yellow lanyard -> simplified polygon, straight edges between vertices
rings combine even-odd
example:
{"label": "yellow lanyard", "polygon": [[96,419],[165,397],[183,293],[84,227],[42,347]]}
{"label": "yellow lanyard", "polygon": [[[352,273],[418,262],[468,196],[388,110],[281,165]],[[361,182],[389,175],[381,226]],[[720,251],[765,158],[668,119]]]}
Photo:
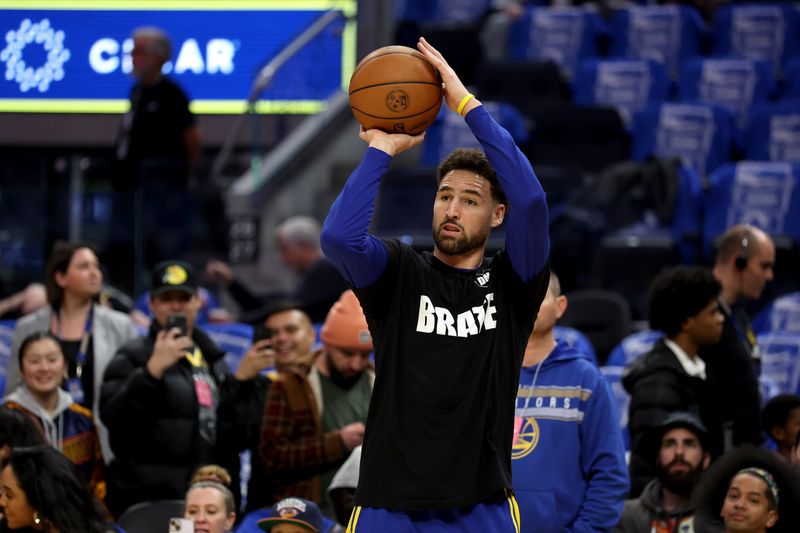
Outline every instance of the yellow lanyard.
{"label": "yellow lanyard", "polygon": [[195,347],[192,353],[187,353],[185,357],[190,363],[194,367],[200,367],[205,366],[205,364],[201,350],[197,347]]}

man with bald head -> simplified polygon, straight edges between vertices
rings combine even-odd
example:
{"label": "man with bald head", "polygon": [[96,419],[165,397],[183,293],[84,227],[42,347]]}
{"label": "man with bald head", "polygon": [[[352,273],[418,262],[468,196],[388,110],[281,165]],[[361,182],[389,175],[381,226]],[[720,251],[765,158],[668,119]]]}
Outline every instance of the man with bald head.
{"label": "man with bald head", "polygon": [[750,225],[740,224],[729,228],[720,238],[713,273],[723,287],[718,301],[724,316],[723,331],[719,342],[701,347],[699,354],[715,375],[715,392],[724,426],[725,449],[743,443],[759,444],[763,441],[760,424],[761,399],[759,390],[760,358],[758,346],[747,315],[741,306],[745,301],[759,299],[767,282],[772,280],[775,261],[775,246],[770,236],[760,229]]}

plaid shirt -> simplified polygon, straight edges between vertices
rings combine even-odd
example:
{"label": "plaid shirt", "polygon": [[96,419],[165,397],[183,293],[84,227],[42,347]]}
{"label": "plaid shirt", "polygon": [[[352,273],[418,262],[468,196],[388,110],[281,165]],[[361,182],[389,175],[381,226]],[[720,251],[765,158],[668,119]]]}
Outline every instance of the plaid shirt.
{"label": "plaid shirt", "polygon": [[277,380],[271,385],[265,404],[261,430],[260,453],[267,472],[276,482],[276,501],[288,497],[302,497],[319,503],[321,497],[319,475],[327,472],[339,465],[349,453],[344,446],[338,430],[322,433],[321,418],[316,397],[304,369],[296,367],[280,373]]}

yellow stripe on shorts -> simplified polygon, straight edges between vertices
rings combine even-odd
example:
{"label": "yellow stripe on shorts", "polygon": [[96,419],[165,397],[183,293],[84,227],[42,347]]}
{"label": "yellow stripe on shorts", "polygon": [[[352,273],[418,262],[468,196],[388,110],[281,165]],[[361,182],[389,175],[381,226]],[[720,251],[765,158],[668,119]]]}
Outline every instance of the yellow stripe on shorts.
{"label": "yellow stripe on shorts", "polygon": [[356,506],[351,513],[351,516],[346,529],[346,533],[355,533],[356,528],[358,520],[362,507],[360,506]]}
{"label": "yellow stripe on shorts", "polygon": [[506,489],[506,495],[509,505],[511,517],[513,523],[515,528],[515,533],[520,533],[520,517],[519,508],[516,500],[512,492]]}

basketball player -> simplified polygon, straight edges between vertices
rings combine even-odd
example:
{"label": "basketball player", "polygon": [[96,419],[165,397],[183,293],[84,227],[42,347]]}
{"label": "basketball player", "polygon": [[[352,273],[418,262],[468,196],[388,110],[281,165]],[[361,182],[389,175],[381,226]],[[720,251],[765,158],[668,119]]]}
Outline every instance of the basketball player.
{"label": "basketball player", "polygon": [[[419,253],[395,240],[383,241],[367,233],[380,180],[395,156],[421,143],[423,135],[388,134],[375,129],[360,132],[369,147],[329,212],[322,233],[323,250],[352,284],[364,310],[375,343],[376,379],[368,416],[355,507],[348,528],[349,532],[393,531],[443,532],[448,531],[519,532],[519,512],[511,491],[511,450],[514,425],[514,406],[524,348],[549,282],[548,214],[545,195],[529,163],[510,137],[468,91],[440,53],[421,38],[417,47],[441,74],[448,108],[462,115],[485,151],[456,149],[439,167],[433,210],[434,253]],[[483,257],[491,230],[506,221],[505,249],[492,258]]]}

